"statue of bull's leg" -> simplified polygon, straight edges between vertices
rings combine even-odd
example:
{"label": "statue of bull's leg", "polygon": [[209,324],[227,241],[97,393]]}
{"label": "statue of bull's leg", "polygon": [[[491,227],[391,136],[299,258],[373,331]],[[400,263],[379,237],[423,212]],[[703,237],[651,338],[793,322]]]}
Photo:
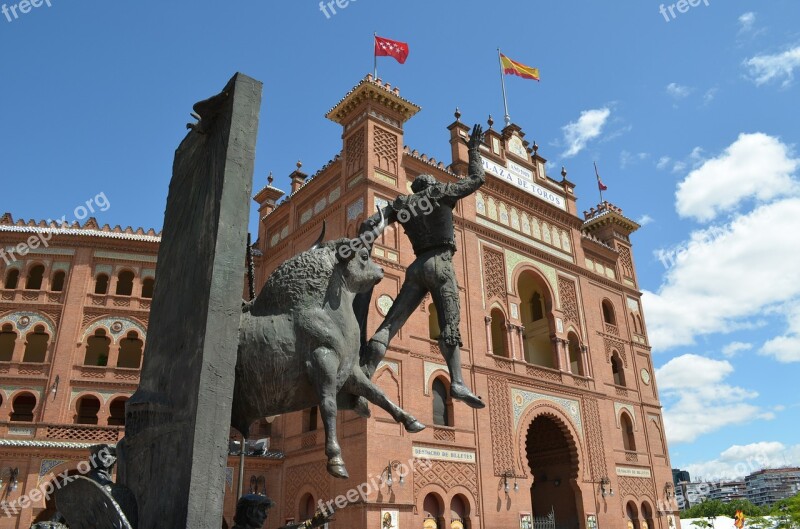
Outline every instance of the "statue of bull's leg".
{"label": "statue of bull's leg", "polygon": [[356,366],[344,389],[364,398],[388,412],[396,422],[402,423],[408,432],[415,433],[425,429],[425,426],[404,410],[391,401],[367,376],[359,367]]}
{"label": "statue of bull's leg", "polygon": [[318,395],[320,403],[319,407],[325,431],[326,439],[325,451],[328,458],[327,468],[329,473],[335,477],[345,479],[350,478],[341,455],[341,449],[337,439],[336,422],[338,408],[337,403],[337,375],[339,368],[339,356],[333,349],[326,347],[317,347],[310,356],[312,365],[309,371],[312,377],[312,382]]}

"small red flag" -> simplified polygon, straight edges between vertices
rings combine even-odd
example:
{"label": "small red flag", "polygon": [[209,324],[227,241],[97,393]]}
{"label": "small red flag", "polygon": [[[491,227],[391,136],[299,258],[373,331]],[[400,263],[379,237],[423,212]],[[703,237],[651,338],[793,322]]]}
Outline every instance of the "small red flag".
{"label": "small red flag", "polygon": [[400,64],[404,64],[409,54],[409,47],[408,43],[388,39],[375,35],[375,56],[390,56],[395,58]]}
{"label": "small red flag", "polygon": [[599,191],[605,191],[608,189],[606,185],[604,185],[600,178],[596,163],[594,165],[596,173]]}

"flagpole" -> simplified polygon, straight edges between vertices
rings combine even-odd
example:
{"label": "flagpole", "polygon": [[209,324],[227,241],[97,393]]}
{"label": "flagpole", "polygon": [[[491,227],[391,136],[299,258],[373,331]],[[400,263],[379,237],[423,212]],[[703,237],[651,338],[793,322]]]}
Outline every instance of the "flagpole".
{"label": "flagpole", "polygon": [[373,79],[376,80],[377,78],[377,55],[375,51],[375,42],[377,37],[377,33],[375,31],[373,34],[373,50],[374,60]]}
{"label": "flagpole", "polygon": [[511,124],[511,121],[509,113],[504,79],[505,75],[502,63],[500,48],[497,48],[498,54],[498,58],[500,66],[501,82],[503,99],[505,116],[504,115],[505,125],[508,126]]}
{"label": "flagpole", "polygon": [[601,186],[600,185],[600,180],[599,173],[596,162],[594,162],[594,166],[596,174],[598,184],[598,188],[600,196],[600,204],[603,204],[604,200],[603,199],[603,191]]}

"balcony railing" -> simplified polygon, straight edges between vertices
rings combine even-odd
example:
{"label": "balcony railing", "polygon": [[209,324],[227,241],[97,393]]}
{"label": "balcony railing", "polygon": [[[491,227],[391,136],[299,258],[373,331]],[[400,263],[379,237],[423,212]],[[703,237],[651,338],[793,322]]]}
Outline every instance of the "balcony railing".
{"label": "balcony railing", "polygon": [[109,443],[113,444],[119,441],[124,434],[124,427],[43,423],[11,422],[0,422],[0,439],[14,439],[34,441],[84,442],[89,443]]}
{"label": "balcony railing", "polygon": [[140,298],[133,296],[125,296],[109,294],[88,294],[89,304],[93,306],[104,307],[124,308],[129,309],[149,310],[151,305],[151,299],[147,298]]}
{"label": "balcony railing", "polygon": [[50,367],[49,363],[15,362],[0,362],[0,375],[9,376],[20,376],[40,378],[46,379],[49,374]]}
{"label": "balcony railing", "polygon": [[138,384],[141,373],[141,369],[135,368],[123,368],[108,366],[100,366],[75,365],[73,369],[74,377],[85,380],[96,380],[122,382],[129,382],[133,384]]}
{"label": "balcony railing", "polygon": [[28,290],[19,288],[17,289],[6,289],[0,290],[0,300],[4,301],[15,302],[38,303],[63,303],[64,292],[56,292],[37,290]]}

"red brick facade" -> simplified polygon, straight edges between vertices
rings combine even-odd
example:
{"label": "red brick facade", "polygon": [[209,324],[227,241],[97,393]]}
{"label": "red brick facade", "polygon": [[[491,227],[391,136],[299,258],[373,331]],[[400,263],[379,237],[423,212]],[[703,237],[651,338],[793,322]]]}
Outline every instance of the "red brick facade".
{"label": "red brick facade", "polygon": [[[480,193],[462,200],[457,209],[455,267],[461,294],[462,362],[467,383],[488,403],[486,409],[477,411],[447,397],[448,375],[436,339],[436,318],[428,296],[396,337],[374,379],[388,396],[428,426],[422,433],[409,434],[376,407],[370,420],[340,411],[339,437],[351,479],[337,481],[326,474],[323,429],[311,411],[280,416],[250,438],[269,436],[271,450],[282,452],[282,459],[247,457],[245,490],[253,477],[264,477],[268,495],[277,502],[267,527],[310,516],[321,502],[331,501],[364,483],[371,485],[365,502],[353,491],[349,505],[338,512],[330,528],[380,528],[386,511],[399,529],[430,527],[498,529],[522,528],[521,515],[544,517],[553,510],[557,527],[625,527],[669,529],[672,512],[662,512],[671,496],[671,472],[629,237],[639,227],[608,202],[579,217],[572,182],[545,177],[545,161],[516,125],[501,130],[488,129],[483,153],[488,178]],[[54,237],[44,253],[31,252],[13,266],[22,267],[17,288],[0,290],[0,330],[8,321],[18,335],[11,362],[0,362],[0,438],[0,466],[20,468],[20,485],[10,500],[35,488],[50,465],[63,460],[56,472],[75,464],[86,452],[65,443],[116,439],[121,433],[108,423],[114,398],[134,392],[136,370],[114,367],[120,339],[133,330],[146,329],[148,300],[141,297],[142,283],[155,266],[158,236],[88,227]],[[443,181],[454,181],[467,171],[466,126],[459,118],[448,127],[453,161],[448,165],[404,147],[403,124],[420,110],[394,89],[367,76],[327,116],[343,127],[343,150],[313,177],[294,171],[290,197],[279,203],[284,193],[269,185],[256,194],[260,217],[255,267],[258,286],[281,261],[313,244],[325,219],[328,238],[355,235],[358,225],[382,203],[408,191],[412,178],[426,172]],[[369,324],[372,333],[397,295],[414,252],[401,229],[391,227],[376,244],[373,256],[387,274],[375,290]],[[49,322],[50,343],[46,361],[35,365],[23,363],[25,330],[19,327],[20,314],[32,313]],[[37,262],[45,265],[47,278],[66,265],[68,281],[63,293],[25,290],[26,271]],[[134,271],[133,296],[92,295],[97,273],[109,272],[112,293],[121,270]],[[106,367],[85,367],[87,340],[101,326],[112,338]],[[10,421],[14,397],[23,390],[38,397],[33,425]],[[101,401],[97,427],[75,426],[79,398],[91,394]],[[16,227],[6,218],[0,230],[1,247],[16,245],[39,228]],[[235,502],[237,458],[230,457],[225,520],[230,526]],[[43,501],[23,512],[19,524],[0,517],[0,528],[23,527],[46,506]],[[385,482],[389,465],[394,475],[391,489]],[[398,473],[413,465],[401,485]],[[56,375],[60,381],[56,393],[51,392]]]}

